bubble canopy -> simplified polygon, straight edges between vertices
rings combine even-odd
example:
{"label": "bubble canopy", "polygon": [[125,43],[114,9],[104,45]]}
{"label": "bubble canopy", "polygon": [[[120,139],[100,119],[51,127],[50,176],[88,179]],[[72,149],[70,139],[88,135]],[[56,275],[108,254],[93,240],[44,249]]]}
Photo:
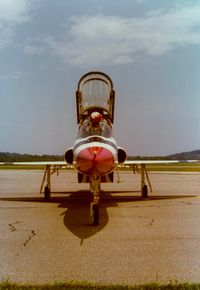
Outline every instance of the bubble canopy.
{"label": "bubble canopy", "polygon": [[114,117],[114,103],[115,93],[113,89],[113,85],[112,81],[109,76],[101,72],[95,71],[97,72],[90,72],[82,76],[78,83],[76,94],[77,110],[77,122],[80,123],[80,121],[84,119],[94,110],[99,111],[105,115],[106,115],[109,120],[113,123]]}

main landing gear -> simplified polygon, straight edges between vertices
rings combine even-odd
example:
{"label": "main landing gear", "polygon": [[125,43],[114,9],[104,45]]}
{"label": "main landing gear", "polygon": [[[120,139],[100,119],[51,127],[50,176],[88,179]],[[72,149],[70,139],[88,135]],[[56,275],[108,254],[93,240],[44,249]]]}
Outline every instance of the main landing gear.
{"label": "main landing gear", "polygon": [[51,195],[51,184],[50,179],[51,173],[51,169],[50,165],[46,165],[46,167],[43,178],[40,190],[40,193],[42,193],[44,184],[46,183],[46,185],[44,189],[44,200],[47,201],[50,199]]}
{"label": "main landing gear", "polygon": [[100,190],[100,177],[98,176],[92,176],[90,179],[90,188],[91,192],[93,195],[93,200],[90,205],[90,213],[91,221],[93,226],[98,226],[99,224],[99,208]]}
{"label": "main landing gear", "polygon": [[142,198],[148,198],[148,186],[146,184],[146,178],[151,191],[152,193],[152,189],[150,181],[147,170],[145,164],[141,164],[141,194]]}
{"label": "main landing gear", "polygon": [[51,193],[49,188],[48,185],[46,185],[44,191],[44,197],[45,201],[48,201],[50,199]]}
{"label": "main landing gear", "polygon": [[142,198],[148,198],[148,188],[146,184],[144,184],[142,188],[142,193],[141,191],[142,195]]}

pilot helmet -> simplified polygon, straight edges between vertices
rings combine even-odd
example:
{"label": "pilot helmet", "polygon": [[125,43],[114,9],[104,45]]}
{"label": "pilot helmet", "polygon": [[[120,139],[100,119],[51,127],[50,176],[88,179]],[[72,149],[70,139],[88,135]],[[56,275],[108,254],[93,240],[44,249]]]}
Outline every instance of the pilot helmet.
{"label": "pilot helmet", "polygon": [[96,111],[95,111],[91,113],[90,118],[91,123],[95,126],[95,125],[98,126],[102,120],[103,116],[102,118],[102,114]]}

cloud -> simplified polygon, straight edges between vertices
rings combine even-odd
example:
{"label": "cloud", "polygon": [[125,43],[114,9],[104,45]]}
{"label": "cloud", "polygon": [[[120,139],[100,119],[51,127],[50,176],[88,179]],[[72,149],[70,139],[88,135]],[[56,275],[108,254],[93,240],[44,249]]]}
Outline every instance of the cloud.
{"label": "cloud", "polygon": [[9,44],[12,39],[17,25],[27,22],[29,19],[29,14],[28,14],[31,2],[31,0],[0,0],[0,36],[1,40],[0,44],[0,48],[2,48]]}
{"label": "cloud", "polygon": [[146,0],[137,0],[136,2],[140,3],[138,4],[142,4],[146,3]]}
{"label": "cloud", "polygon": [[0,80],[6,81],[15,80],[23,79],[23,80],[31,75],[33,73],[30,71],[17,70],[19,71],[12,72],[8,74],[0,74]]}
{"label": "cloud", "polygon": [[85,15],[71,18],[68,22],[65,35],[59,39],[52,37],[48,37],[44,40],[51,48],[53,52],[63,58],[66,63],[75,66],[114,64],[123,64],[135,62],[141,55],[152,56],[162,55],[179,46],[196,45],[200,45],[200,4],[177,5],[168,10],[167,9],[152,11],[146,14],[142,17],[125,18],[118,16],[92,15]]}
{"label": "cloud", "polygon": [[44,53],[44,47],[34,45],[26,44],[23,48],[23,49],[25,53],[30,55],[41,54],[43,51]]}

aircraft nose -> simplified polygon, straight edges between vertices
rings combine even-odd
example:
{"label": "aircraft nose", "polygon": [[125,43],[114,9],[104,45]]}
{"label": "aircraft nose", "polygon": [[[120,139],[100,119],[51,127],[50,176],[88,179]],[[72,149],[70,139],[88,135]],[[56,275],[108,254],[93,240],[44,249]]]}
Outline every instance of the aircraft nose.
{"label": "aircraft nose", "polygon": [[105,174],[109,172],[113,169],[115,165],[114,161],[115,161],[114,157],[112,153],[109,149],[102,147],[90,147],[84,149],[80,151],[77,157],[77,160],[78,168],[81,172],[89,175],[94,174]]}

